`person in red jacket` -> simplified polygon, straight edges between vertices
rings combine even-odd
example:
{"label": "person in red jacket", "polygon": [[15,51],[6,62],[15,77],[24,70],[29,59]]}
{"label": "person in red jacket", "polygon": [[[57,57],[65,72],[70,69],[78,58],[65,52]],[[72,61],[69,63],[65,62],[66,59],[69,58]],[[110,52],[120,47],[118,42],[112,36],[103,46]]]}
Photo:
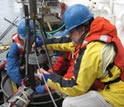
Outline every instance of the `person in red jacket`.
{"label": "person in red jacket", "polygon": [[[73,68],[74,60],[73,55],[74,57],[73,53],[74,54],[73,52],[55,51],[55,56],[53,56],[58,58],[53,59],[55,58],[52,59],[55,61],[51,61],[55,63],[53,63],[53,67],[48,70],[49,73],[52,73],[52,68],[54,72],[55,73],[65,77],[65,78],[69,78],[68,79],[73,77]],[[40,85],[36,87],[36,92],[39,93],[47,92],[48,91],[45,85]],[[64,31],[58,31],[60,32],[56,32],[53,36],[53,37],[57,37],[57,38],[61,36],[62,38],[62,36],[66,36],[67,35],[62,32]]]}

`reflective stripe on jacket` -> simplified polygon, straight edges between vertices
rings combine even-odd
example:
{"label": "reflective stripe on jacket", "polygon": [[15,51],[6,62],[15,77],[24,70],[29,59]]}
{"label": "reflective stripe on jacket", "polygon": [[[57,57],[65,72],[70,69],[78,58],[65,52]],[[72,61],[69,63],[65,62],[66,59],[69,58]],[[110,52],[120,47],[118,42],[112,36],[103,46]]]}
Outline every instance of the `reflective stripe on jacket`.
{"label": "reflective stripe on jacket", "polygon": [[14,41],[11,45],[8,53],[7,60],[7,73],[12,80],[18,85],[21,85],[21,80],[22,78],[20,72],[20,59],[23,55],[24,48],[23,43],[19,40],[18,35],[19,34],[14,34],[12,37],[12,38]]}
{"label": "reflective stripe on jacket", "polygon": [[12,41],[13,39],[16,43],[18,47],[19,51],[19,55],[22,55],[24,51],[24,44],[19,38],[18,34],[16,33],[12,35]]}

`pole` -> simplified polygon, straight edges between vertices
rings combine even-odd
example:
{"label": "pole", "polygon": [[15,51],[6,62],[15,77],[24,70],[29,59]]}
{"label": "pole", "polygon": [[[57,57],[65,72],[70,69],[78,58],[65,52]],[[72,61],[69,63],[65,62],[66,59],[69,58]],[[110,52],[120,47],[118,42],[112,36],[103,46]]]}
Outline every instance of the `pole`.
{"label": "pole", "polygon": [[[15,24],[17,21],[18,15],[10,24],[5,31],[1,34],[0,39],[1,41],[3,39],[8,32],[12,29],[14,23]],[[4,19],[5,19],[5,18],[4,17]]]}

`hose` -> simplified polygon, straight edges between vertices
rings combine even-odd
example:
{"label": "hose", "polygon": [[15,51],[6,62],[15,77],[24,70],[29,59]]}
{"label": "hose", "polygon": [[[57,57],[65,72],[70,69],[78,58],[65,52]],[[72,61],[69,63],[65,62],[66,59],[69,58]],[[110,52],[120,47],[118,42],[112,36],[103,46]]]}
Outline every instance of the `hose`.
{"label": "hose", "polygon": [[[63,29],[65,25],[64,24],[57,29],[52,31],[46,32],[46,33],[48,37],[52,37],[53,34]],[[40,34],[40,31],[38,29],[37,32],[38,33]]]}

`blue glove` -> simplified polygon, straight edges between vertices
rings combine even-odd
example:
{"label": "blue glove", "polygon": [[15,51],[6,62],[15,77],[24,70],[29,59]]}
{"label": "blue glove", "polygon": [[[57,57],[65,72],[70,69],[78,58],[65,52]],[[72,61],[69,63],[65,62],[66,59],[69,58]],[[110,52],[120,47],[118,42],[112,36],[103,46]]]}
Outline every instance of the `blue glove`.
{"label": "blue glove", "polygon": [[[42,79],[41,84],[45,84],[44,80],[45,79],[47,81],[49,77],[50,79],[51,75],[52,74],[49,74],[43,73],[43,75],[41,78],[42,78],[41,81]],[[44,78],[43,80],[43,76],[44,76]]]}
{"label": "blue glove", "polygon": [[42,40],[37,40],[36,45],[38,47],[42,46]]}
{"label": "blue glove", "polygon": [[41,86],[37,86],[35,89],[36,92],[40,94],[44,93],[45,92],[45,88],[44,85],[39,85]]}
{"label": "blue glove", "polygon": [[43,39],[39,36],[37,37],[36,46],[39,47],[43,45],[42,40]]}

